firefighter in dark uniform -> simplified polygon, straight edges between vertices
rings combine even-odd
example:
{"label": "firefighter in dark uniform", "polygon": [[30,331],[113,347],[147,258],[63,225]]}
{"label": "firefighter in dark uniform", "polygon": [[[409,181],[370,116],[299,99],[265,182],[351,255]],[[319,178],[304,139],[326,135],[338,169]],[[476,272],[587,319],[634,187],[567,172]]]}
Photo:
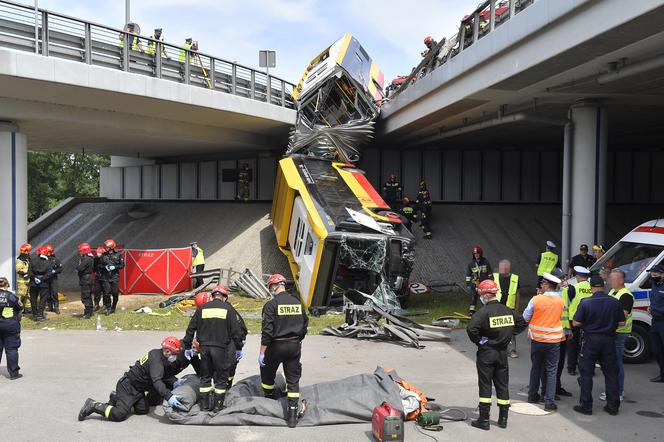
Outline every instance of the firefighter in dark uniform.
{"label": "firefighter in dark uniform", "polygon": [[49,310],[59,315],[60,313],[58,291],[59,288],[58,283],[58,276],[63,270],[63,266],[60,260],[55,254],[54,248],[51,244],[47,244],[45,247],[48,252],[47,256],[51,264],[51,276],[48,280],[48,284],[49,300],[48,299]]}
{"label": "firefighter in dark uniform", "polygon": [[499,412],[498,427],[506,428],[510,401],[509,396],[509,374],[507,348],[513,336],[525,330],[526,324],[521,315],[499,302],[496,298],[498,287],[495,281],[489,279],[481,282],[478,286],[478,294],[484,307],[479,310],[471,319],[467,327],[467,333],[471,341],[478,346],[476,366],[477,364],[479,392],[479,418],[471,422],[471,426],[485,430],[489,430],[490,426],[489,420],[492,398],[492,384],[495,388]]}
{"label": "firefighter in dark uniform", "polygon": [[201,349],[201,379],[199,391],[199,406],[202,411],[212,410],[214,413],[222,410],[226,393],[229,370],[234,361],[238,361],[242,356],[242,351],[236,352],[236,359],[229,358],[229,348],[232,344],[241,349],[244,345],[243,336],[240,330],[237,311],[227,302],[228,290],[224,285],[218,285],[211,290],[212,300],[202,305],[194,314],[188,326],[183,342],[185,349],[190,350],[195,333]]}
{"label": "firefighter in dark uniform", "polygon": [[402,189],[401,190],[401,185],[397,180],[397,174],[391,173],[388,179],[383,186],[383,196],[385,201],[391,209],[396,210],[399,200]]}
{"label": "firefighter in dark uniform", "polygon": [[492,268],[490,263],[483,255],[483,250],[479,245],[472,248],[472,261],[467,265],[466,280],[466,286],[470,294],[470,300],[469,313],[471,316],[476,312],[478,296],[476,291],[480,282],[492,278]]}
{"label": "firefighter in dark uniform", "polygon": [[132,366],[116,384],[115,394],[111,393],[109,402],[105,403],[88,398],[79,412],[78,418],[79,422],[94,413],[98,414],[111,421],[119,422],[125,420],[132,414],[147,414],[150,406],[148,399],[151,391],[156,391],[161,399],[166,400],[171,408],[182,408],[178,397],[172,394],[172,383],[176,370],[184,364],[178,361],[178,355],[181,351],[181,343],[176,337],[170,336],[162,341],[161,348],[150,350]]}
{"label": "firefighter in dark uniform", "polygon": [[94,268],[93,277],[94,282],[93,285],[93,312],[99,311],[101,303],[103,292],[102,274],[103,270],[101,259],[106,250],[102,247],[98,247],[95,251],[93,259],[93,270]]}
{"label": "firefighter in dark uniform", "polygon": [[415,210],[411,204],[409,197],[404,197],[402,201],[402,206],[400,210],[400,214],[406,219],[406,227],[410,230],[412,230],[412,225],[416,219],[416,215]]}
{"label": "firefighter in dark uniform", "polygon": [[[102,281],[104,285],[104,298],[105,314],[108,315],[115,312],[119,299],[119,272],[125,265],[123,258],[116,249],[116,242],[112,239],[107,239],[104,244],[106,251],[101,260],[103,276]],[[112,304],[111,302],[112,295]]]}
{"label": "firefighter in dark uniform", "polygon": [[308,321],[306,312],[299,299],[285,290],[286,279],[281,274],[275,274],[270,276],[267,282],[267,286],[273,298],[264,305],[262,313],[262,324],[261,343],[259,359],[262,387],[266,397],[276,399],[275,384],[275,378],[278,367],[282,364],[287,385],[288,408],[286,419],[289,427],[293,428],[297,425],[299,397],[299,382],[302,370],[301,359],[301,342],[307,333]]}
{"label": "firefighter in dark uniform", "polygon": [[18,350],[21,344],[20,335],[20,322],[22,309],[23,309],[17,296],[9,290],[9,281],[5,278],[0,276],[0,362],[4,350],[7,360],[7,367],[10,381],[18,379],[23,376],[19,372],[19,355]]}
{"label": "firefighter in dark uniform", "polygon": [[421,181],[419,185],[419,191],[415,203],[417,212],[419,212],[420,225],[425,234],[424,239],[432,239],[432,233],[430,227],[432,204],[431,198],[425,181]]}
{"label": "firefighter in dark uniform", "polygon": [[80,289],[81,287],[81,301],[84,307],[84,313],[81,319],[90,319],[93,313],[92,290],[92,275],[94,268],[94,260],[91,247],[88,243],[83,243],[78,246],[78,248],[80,255],[76,270],[78,274]]}
{"label": "firefighter in dark uniform", "polygon": [[238,199],[244,201],[248,201],[250,196],[250,171],[249,167],[247,163],[243,163],[241,168],[238,173]]}
{"label": "firefighter in dark uniform", "polygon": [[31,260],[29,270],[31,289],[31,302],[33,319],[40,322],[45,320],[45,311],[49,297],[49,287],[48,280],[51,276],[51,263],[48,259],[46,248],[42,246],[37,249],[36,255]]}

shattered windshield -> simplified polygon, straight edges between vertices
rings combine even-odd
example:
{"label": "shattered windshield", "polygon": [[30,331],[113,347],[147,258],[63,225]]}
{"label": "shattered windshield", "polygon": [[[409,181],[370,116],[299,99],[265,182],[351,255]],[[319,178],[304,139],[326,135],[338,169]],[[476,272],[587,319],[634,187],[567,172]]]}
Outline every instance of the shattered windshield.
{"label": "shattered windshield", "polygon": [[591,271],[598,271],[604,267],[611,269],[619,269],[625,272],[625,283],[632,283],[642,272],[650,267],[656,257],[664,250],[664,246],[627,242],[620,242],[612,248],[591,267]]}

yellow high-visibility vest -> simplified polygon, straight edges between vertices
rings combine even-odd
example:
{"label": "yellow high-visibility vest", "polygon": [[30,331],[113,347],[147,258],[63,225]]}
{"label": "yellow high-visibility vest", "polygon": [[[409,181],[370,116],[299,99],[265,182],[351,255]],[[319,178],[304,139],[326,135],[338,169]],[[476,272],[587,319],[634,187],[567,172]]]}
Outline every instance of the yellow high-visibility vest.
{"label": "yellow high-visibility vest", "polygon": [[537,276],[541,276],[545,273],[550,273],[556,266],[558,262],[558,255],[550,251],[546,251],[541,254],[540,260],[537,271]]}
{"label": "yellow high-visibility vest", "polygon": [[204,254],[202,249],[198,246],[196,247],[197,251],[197,255],[193,258],[192,265],[193,266],[201,265],[205,264]]}
{"label": "yellow high-visibility vest", "polygon": [[[626,316],[626,321],[624,326],[619,326],[616,330],[617,333],[631,333],[632,329],[632,311]],[[625,287],[617,291],[613,289],[608,293],[611,297],[612,296],[618,300],[622,297],[622,295],[626,293],[630,295],[634,301],[634,297],[632,293]]]}
{"label": "yellow high-visibility vest", "polygon": [[186,52],[191,49],[192,45],[193,44],[188,43],[184,43],[181,47],[182,49],[180,50],[179,57],[179,63],[184,64],[186,60]]}
{"label": "yellow high-visibility vest", "polygon": [[[519,277],[515,274],[511,274],[507,297],[506,306],[512,309],[516,309],[516,294],[518,290],[518,285]],[[494,273],[493,278],[496,283],[498,287],[498,291],[496,295],[497,298],[501,303],[503,294],[500,286],[499,277],[499,273]]]}
{"label": "yellow high-visibility vest", "polygon": [[569,319],[573,320],[575,314],[582,299],[592,296],[591,287],[589,281],[582,281],[573,285],[575,288],[575,296],[571,303],[569,307]]}

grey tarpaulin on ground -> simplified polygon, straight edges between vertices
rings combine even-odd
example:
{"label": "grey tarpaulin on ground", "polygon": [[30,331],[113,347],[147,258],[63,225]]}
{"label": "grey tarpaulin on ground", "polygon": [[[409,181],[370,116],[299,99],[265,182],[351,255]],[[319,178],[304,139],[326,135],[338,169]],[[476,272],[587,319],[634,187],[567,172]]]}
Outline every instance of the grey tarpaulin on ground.
{"label": "grey tarpaulin on ground", "polygon": [[[400,380],[395,371],[387,372],[378,366],[374,372],[349,377],[344,379],[320,383],[300,388],[301,400],[307,400],[308,409],[297,426],[311,426],[371,422],[374,408],[383,402],[387,402],[397,409],[402,409],[399,387],[394,381]],[[191,406],[196,400],[196,390],[193,386],[199,380],[188,378],[186,384],[174,390],[174,394],[178,396],[189,411],[175,410],[165,405],[166,416],[174,423],[189,425],[228,425],[287,426],[284,417],[287,399],[283,397],[277,400],[263,398],[260,376],[255,375],[238,382],[229,391],[226,397],[224,410],[215,415],[200,411],[198,405]],[[284,392],[285,384],[283,376],[278,376],[276,382],[277,388]]]}

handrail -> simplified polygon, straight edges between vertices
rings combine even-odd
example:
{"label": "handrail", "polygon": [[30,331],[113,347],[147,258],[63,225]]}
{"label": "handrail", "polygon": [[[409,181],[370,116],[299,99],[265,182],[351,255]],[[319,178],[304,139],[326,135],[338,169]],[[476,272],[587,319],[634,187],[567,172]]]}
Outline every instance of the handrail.
{"label": "handrail", "polygon": [[[207,88],[289,108],[295,107],[289,93],[295,88],[294,84],[247,66],[212,56],[206,53],[182,48],[182,46],[131,33],[124,30],[69,16],[61,13],[40,8],[7,0],[0,0],[0,22],[14,23],[8,28],[0,26],[0,45],[53,57],[66,58],[92,65],[98,65]],[[154,44],[154,52],[137,51],[132,48],[134,38],[146,48]],[[21,31],[21,27],[31,29],[32,35]],[[178,61],[184,51],[184,63]]]}

